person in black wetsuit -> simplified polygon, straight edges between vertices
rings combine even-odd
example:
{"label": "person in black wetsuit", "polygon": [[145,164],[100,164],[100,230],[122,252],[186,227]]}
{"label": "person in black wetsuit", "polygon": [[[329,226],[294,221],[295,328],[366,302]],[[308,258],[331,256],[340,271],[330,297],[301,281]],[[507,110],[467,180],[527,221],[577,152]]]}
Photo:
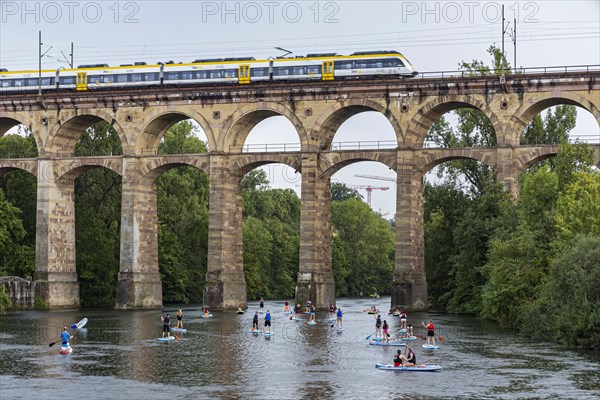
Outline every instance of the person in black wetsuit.
{"label": "person in black wetsuit", "polygon": [[261,311],[263,311],[264,307],[264,299],[261,297],[259,306]]}
{"label": "person in black wetsuit", "polygon": [[252,329],[251,329],[253,332],[258,330],[259,326],[258,324],[259,320],[259,314],[257,310],[253,318],[253,322]]}
{"label": "person in black wetsuit", "polygon": [[402,366],[409,367],[413,367],[417,365],[416,356],[412,350],[413,349],[411,349],[407,347],[406,351],[407,353],[406,357],[403,355],[402,357],[404,361]]}
{"label": "person in black wetsuit", "polygon": [[167,337],[170,337],[170,314],[165,315],[167,316],[161,316],[161,320],[163,323],[163,329],[162,336],[164,339],[165,333],[167,333]]}
{"label": "person in black wetsuit", "polygon": [[176,328],[181,329],[183,329],[183,324],[182,320],[183,314],[182,309],[179,309],[176,315],[177,321]]}

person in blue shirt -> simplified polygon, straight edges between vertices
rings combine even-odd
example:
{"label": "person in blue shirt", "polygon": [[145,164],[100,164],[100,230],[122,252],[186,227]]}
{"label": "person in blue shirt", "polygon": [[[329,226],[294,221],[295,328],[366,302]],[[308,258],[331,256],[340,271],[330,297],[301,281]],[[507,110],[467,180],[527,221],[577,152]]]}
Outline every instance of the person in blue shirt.
{"label": "person in blue shirt", "polygon": [[336,323],[339,329],[343,327],[343,323],[342,319],[343,315],[341,308],[338,308],[337,313],[337,319]]}
{"label": "person in blue shirt", "polygon": [[68,347],[69,345],[69,339],[72,337],[67,330],[67,327],[63,327],[63,331],[61,334],[62,343],[62,347]]}
{"label": "person in blue shirt", "polygon": [[[267,311],[265,315],[265,320],[264,325],[266,329],[267,325],[269,328],[269,333],[271,333],[271,317],[270,310],[267,310]],[[263,333],[265,332],[265,328],[264,330],[263,328]]]}

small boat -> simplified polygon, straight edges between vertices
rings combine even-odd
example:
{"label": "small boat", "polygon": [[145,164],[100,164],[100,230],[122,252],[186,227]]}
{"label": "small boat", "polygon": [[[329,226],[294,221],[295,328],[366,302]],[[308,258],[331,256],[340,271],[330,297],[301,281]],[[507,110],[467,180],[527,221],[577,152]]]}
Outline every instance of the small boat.
{"label": "small boat", "polygon": [[386,370],[391,370],[405,372],[441,372],[442,369],[441,366],[435,365],[426,365],[410,367],[399,366],[380,364],[376,364],[376,368]]}

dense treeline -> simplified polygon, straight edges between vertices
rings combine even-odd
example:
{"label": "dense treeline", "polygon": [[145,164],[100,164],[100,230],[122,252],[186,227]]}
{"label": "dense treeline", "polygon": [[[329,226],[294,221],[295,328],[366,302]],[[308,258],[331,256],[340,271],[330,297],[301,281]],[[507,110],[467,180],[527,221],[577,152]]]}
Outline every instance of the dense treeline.
{"label": "dense treeline", "polygon": [[[191,166],[174,168],[163,173],[156,181],[158,216],[159,264],[165,303],[201,303],[207,265],[209,178],[207,174]],[[300,199],[292,189],[271,189],[265,171],[253,170],[242,179],[244,267],[247,285],[248,298],[294,298],[299,258],[300,216]],[[80,284],[81,303],[85,306],[114,306],[115,284],[118,276],[121,202],[121,177],[108,169],[96,168],[81,174],[75,181],[77,271]],[[391,226],[363,202],[357,192],[339,183],[332,186],[334,235],[334,271],[339,295],[357,295],[359,291],[389,293],[394,261],[394,238]],[[15,171],[0,177],[0,252],[2,259],[0,275],[32,276],[35,268],[36,179],[23,171]],[[118,136],[107,124],[99,123],[83,132],[74,152],[78,156],[105,155],[121,155],[122,149]],[[159,147],[159,154],[203,153],[207,151],[207,144],[197,138],[194,125],[185,121],[172,127],[166,134]],[[37,157],[33,136],[8,135],[0,140],[0,158]]]}
{"label": "dense treeline", "polygon": [[[533,166],[520,177],[520,195],[516,201],[499,186],[489,168],[472,161],[451,162],[443,165],[443,184],[425,186],[425,259],[430,301],[436,308],[452,312],[467,312],[487,317],[536,337],[554,339],[568,344],[600,349],[600,174],[593,167],[593,153],[586,144],[568,144],[568,133],[575,126],[576,110],[574,106],[558,106],[543,118],[539,114],[523,133],[521,144],[560,143],[558,156]],[[442,117],[430,130],[429,139],[443,146],[477,146],[494,145],[495,138],[489,122],[478,110],[457,110],[457,125],[453,127]],[[489,51],[494,57],[494,69],[506,61],[493,46]],[[475,65],[482,67],[481,61],[463,65],[468,71]]]}

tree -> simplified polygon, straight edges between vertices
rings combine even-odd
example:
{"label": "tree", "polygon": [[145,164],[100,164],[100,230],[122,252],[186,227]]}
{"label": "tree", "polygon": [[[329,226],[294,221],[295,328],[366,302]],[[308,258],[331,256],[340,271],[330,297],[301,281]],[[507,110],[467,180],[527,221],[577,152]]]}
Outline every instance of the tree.
{"label": "tree", "polygon": [[337,182],[333,182],[331,185],[331,199],[333,202],[338,201],[342,201],[347,200],[352,198],[359,199],[363,199],[363,196],[355,189],[350,188],[346,184]]}

